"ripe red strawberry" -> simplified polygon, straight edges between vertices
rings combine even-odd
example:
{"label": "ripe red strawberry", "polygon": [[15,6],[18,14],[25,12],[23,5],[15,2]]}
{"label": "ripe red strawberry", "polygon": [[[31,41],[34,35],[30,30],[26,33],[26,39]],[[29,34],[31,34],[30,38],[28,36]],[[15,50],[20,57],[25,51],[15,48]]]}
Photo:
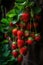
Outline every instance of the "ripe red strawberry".
{"label": "ripe red strawberry", "polygon": [[12,55],[16,58],[18,55],[18,51],[17,50],[13,50],[12,53]]}
{"label": "ripe red strawberry", "polygon": [[29,31],[27,29],[25,32],[25,37],[28,37],[29,35]]}
{"label": "ripe red strawberry", "polygon": [[17,47],[17,46],[16,42],[13,42],[11,46],[12,49],[16,49]]}
{"label": "ripe red strawberry", "polygon": [[19,36],[20,37],[24,35],[23,31],[19,30],[18,29],[17,36]]}
{"label": "ripe red strawberry", "polygon": [[34,38],[35,36],[34,32],[33,32],[29,35]]}
{"label": "ripe red strawberry", "polygon": [[22,63],[23,58],[20,54],[17,59],[19,64],[21,61]]}
{"label": "ripe red strawberry", "polygon": [[33,24],[28,23],[27,26],[28,31],[29,30],[33,28]]}
{"label": "ripe red strawberry", "polygon": [[20,22],[19,26],[22,28],[25,28],[25,23],[24,22]]}
{"label": "ripe red strawberry", "polygon": [[15,25],[11,22],[10,21],[10,26],[13,27]]}
{"label": "ripe red strawberry", "polygon": [[35,39],[36,41],[40,41],[41,37],[40,34],[35,34]]}
{"label": "ripe red strawberry", "polygon": [[20,48],[24,46],[24,40],[18,39],[17,42],[18,47]]}
{"label": "ripe red strawberry", "polygon": [[36,22],[34,22],[33,25],[35,28],[39,26],[40,25]]}
{"label": "ripe red strawberry", "polygon": [[26,13],[22,13],[21,18],[20,16],[20,20],[25,21],[23,22],[27,22],[30,18],[30,14]]}
{"label": "ripe red strawberry", "polygon": [[20,50],[20,54],[22,55],[26,55],[27,51],[27,47],[22,47]]}
{"label": "ripe red strawberry", "polygon": [[35,18],[36,20],[40,20],[41,18],[41,16],[40,15],[36,15]]}
{"label": "ripe red strawberry", "polygon": [[16,23],[16,26],[19,27],[19,23]]}
{"label": "ripe red strawberry", "polygon": [[18,30],[16,28],[12,30],[12,34],[15,36],[17,36],[17,32]]}
{"label": "ripe red strawberry", "polygon": [[26,42],[26,43],[30,45],[33,44],[33,38],[31,37],[30,36]]}

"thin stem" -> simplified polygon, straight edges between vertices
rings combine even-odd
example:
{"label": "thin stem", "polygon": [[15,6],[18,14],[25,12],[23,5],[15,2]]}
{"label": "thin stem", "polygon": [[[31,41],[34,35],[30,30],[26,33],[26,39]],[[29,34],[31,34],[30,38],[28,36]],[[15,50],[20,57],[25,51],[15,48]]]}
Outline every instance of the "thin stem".
{"label": "thin stem", "polygon": [[33,22],[35,33],[37,33],[36,26],[35,28],[34,22],[35,20],[33,18]]}

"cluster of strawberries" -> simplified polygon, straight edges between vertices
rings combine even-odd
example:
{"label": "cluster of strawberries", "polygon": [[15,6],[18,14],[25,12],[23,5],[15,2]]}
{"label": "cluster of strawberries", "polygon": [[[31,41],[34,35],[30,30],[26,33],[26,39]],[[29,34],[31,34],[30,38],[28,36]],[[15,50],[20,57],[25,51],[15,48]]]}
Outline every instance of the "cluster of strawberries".
{"label": "cluster of strawberries", "polygon": [[[26,13],[22,13],[22,15],[20,17],[20,22],[15,24],[16,26],[17,27],[12,30],[12,33],[15,38],[13,43],[12,41],[12,47],[11,45],[12,49],[12,53],[15,58],[17,58],[18,62],[21,62],[23,59],[23,55],[25,55],[27,53],[28,47],[26,46],[31,45],[35,42],[33,41],[38,41],[36,42],[40,41],[41,37],[39,33],[34,32],[34,30],[33,29],[38,27],[39,26],[38,22],[31,23],[29,22],[30,20],[30,14],[25,12]],[[36,16],[36,19],[40,19],[40,16]],[[10,25],[12,26],[14,24],[11,23]]]}

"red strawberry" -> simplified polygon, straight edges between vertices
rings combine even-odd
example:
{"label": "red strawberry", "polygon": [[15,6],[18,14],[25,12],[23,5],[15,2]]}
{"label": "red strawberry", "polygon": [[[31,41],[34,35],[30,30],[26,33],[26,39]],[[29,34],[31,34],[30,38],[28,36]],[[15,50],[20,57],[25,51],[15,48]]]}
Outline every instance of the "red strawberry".
{"label": "red strawberry", "polygon": [[21,55],[19,55],[17,61],[18,59],[18,63],[22,62],[23,58]]}
{"label": "red strawberry", "polygon": [[17,36],[17,32],[18,30],[16,28],[12,30],[12,34],[15,36]]}
{"label": "red strawberry", "polygon": [[35,36],[34,32],[33,32],[29,35],[34,38]]}
{"label": "red strawberry", "polygon": [[13,48],[11,49],[16,49],[17,47],[17,46],[16,42],[13,42],[11,47]]}
{"label": "red strawberry", "polygon": [[23,31],[19,30],[18,29],[17,36],[19,36],[20,37],[24,35]]}
{"label": "red strawberry", "polygon": [[10,21],[10,26],[13,27],[15,25],[11,22]]}
{"label": "red strawberry", "polygon": [[20,16],[20,20],[25,21],[23,22],[27,22],[30,18],[30,14],[26,13],[22,13],[21,18]]}
{"label": "red strawberry", "polygon": [[34,22],[33,25],[35,28],[39,26],[40,25],[36,22]]}
{"label": "red strawberry", "polygon": [[12,51],[12,55],[16,58],[18,55],[18,51],[14,50]]}
{"label": "red strawberry", "polygon": [[35,39],[36,41],[40,41],[41,37],[39,34],[35,34]]}
{"label": "red strawberry", "polygon": [[17,42],[18,47],[20,48],[24,46],[24,40],[18,39]]}
{"label": "red strawberry", "polygon": [[15,23],[17,24],[15,25],[19,27],[19,23]]}
{"label": "red strawberry", "polygon": [[20,22],[19,26],[22,28],[25,28],[25,23],[24,22]]}
{"label": "red strawberry", "polygon": [[41,18],[41,16],[40,15],[36,15],[35,18],[36,20],[40,20]]}
{"label": "red strawberry", "polygon": [[33,24],[28,23],[27,26],[28,31],[29,30],[33,28]]}
{"label": "red strawberry", "polygon": [[28,37],[29,35],[29,31],[27,29],[25,32],[25,37]]}
{"label": "red strawberry", "polygon": [[30,45],[33,44],[33,38],[31,37],[30,36],[26,42],[26,43]]}
{"label": "red strawberry", "polygon": [[20,54],[23,55],[25,55],[27,52],[27,47],[22,47],[20,50]]}

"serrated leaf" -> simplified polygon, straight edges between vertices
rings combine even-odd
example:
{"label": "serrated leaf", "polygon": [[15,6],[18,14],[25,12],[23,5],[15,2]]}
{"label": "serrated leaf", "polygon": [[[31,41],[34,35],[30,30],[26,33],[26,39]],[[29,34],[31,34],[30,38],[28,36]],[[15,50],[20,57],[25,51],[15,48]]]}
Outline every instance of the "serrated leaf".
{"label": "serrated leaf", "polygon": [[28,7],[33,6],[34,6],[34,2],[28,2],[27,6],[30,6]]}
{"label": "serrated leaf", "polygon": [[18,9],[23,11],[24,7],[24,5],[25,7],[27,2],[26,1],[22,3],[15,3],[15,4]]}
{"label": "serrated leaf", "polygon": [[16,16],[17,14],[15,9],[13,9],[11,10],[5,15],[11,18],[12,17]]}
{"label": "serrated leaf", "polygon": [[37,14],[39,14],[41,12],[41,8],[37,7],[34,8],[34,13]]}
{"label": "serrated leaf", "polygon": [[8,57],[10,53],[10,51],[5,51],[3,54],[4,57]]}
{"label": "serrated leaf", "polygon": [[17,59],[16,59],[12,56],[10,59],[10,61],[16,60],[17,61]]}
{"label": "serrated leaf", "polygon": [[8,26],[9,24],[9,20],[6,18],[2,18],[1,22],[4,23],[5,26]]}
{"label": "serrated leaf", "polygon": [[3,42],[4,44],[8,43],[8,40],[4,40]]}

